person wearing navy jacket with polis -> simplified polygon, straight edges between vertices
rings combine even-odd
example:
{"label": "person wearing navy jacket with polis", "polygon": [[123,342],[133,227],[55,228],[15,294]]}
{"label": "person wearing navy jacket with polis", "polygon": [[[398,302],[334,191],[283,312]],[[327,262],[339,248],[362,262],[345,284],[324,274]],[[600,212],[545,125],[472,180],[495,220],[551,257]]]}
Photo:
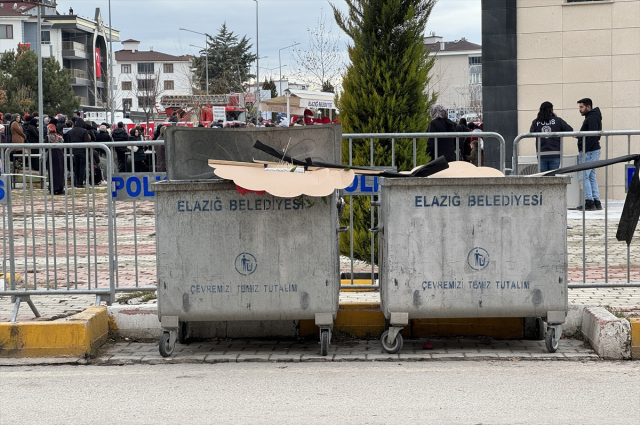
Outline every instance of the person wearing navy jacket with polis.
{"label": "person wearing navy jacket with polis", "polygon": [[[533,120],[530,129],[530,133],[536,133],[567,132],[574,131],[572,127],[554,113],[552,102],[545,101],[541,105],[536,119]],[[561,145],[560,137],[539,137],[539,172],[543,172],[551,170],[558,169],[560,165]],[[536,139],[536,148],[538,151],[538,139]]]}

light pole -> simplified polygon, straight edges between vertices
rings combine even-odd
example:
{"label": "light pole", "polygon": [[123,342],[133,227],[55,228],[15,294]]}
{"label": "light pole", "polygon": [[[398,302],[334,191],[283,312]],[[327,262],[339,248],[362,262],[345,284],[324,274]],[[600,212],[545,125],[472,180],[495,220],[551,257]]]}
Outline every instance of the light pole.
{"label": "light pole", "polygon": [[279,95],[282,95],[282,74],[281,67],[282,69],[281,60],[281,50],[282,50],[301,44],[297,42],[293,44],[292,45],[284,47],[280,49],[279,50],[279,69],[280,67],[279,76]]}
{"label": "light pole", "polygon": [[208,84],[208,49],[203,47],[190,44],[191,47],[195,47],[201,49],[203,49],[206,53],[205,57],[206,75],[207,84],[206,85],[206,92],[207,96],[209,95]]}
{"label": "light pole", "polygon": [[[205,44],[207,47],[205,50],[207,51],[206,58],[206,76],[205,74],[206,82],[206,93],[207,97],[209,94],[209,86],[208,65],[208,49],[209,43],[207,38],[212,37],[206,33],[203,33],[183,28],[179,28],[179,30],[184,31],[190,32],[202,35],[206,36],[205,37]],[[193,46],[196,47],[198,46]]]}
{"label": "light pole", "polygon": [[[256,85],[257,89],[256,104],[256,114],[259,114],[260,91],[259,68],[259,36],[258,27],[259,29],[258,22],[258,0],[254,0],[256,3]],[[257,121],[257,116],[256,119]]]}
{"label": "light pole", "polygon": [[113,34],[111,18],[111,0],[109,0],[109,74],[108,76],[110,80],[109,82],[110,94],[110,101],[111,125],[113,126],[115,120],[114,101],[113,73],[113,57],[112,42]]}

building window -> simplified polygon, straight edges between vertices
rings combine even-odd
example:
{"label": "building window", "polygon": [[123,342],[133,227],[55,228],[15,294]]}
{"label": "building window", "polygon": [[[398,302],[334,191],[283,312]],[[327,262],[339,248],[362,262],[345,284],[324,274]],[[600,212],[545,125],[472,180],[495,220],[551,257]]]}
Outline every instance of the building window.
{"label": "building window", "polygon": [[41,40],[42,44],[50,44],[50,31],[41,31]]}
{"label": "building window", "polygon": [[163,72],[166,73],[173,73],[174,71],[174,69],[173,64],[169,63],[165,63],[163,66]]}
{"label": "building window", "polygon": [[127,91],[131,91],[132,89],[132,82],[130,81],[126,81],[122,82],[122,90]]}
{"label": "building window", "polygon": [[137,65],[138,69],[138,73],[143,74],[150,74],[154,73],[154,63],[138,63]]}
{"label": "building window", "polygon": [[481,84],[482,82],[482,73],[471,73],[470,76],[470,84]]}
{"label": "building window", "polygon": [[137,80],[138,90],[141,91],[152,91],[155,89],[156,85],[156,81],[152,79],[139,79]]}
{"label": "building window", "polygon": [[133,106],[131,98],[123,98],[122,101],[122,105],[123,109],[130,110],[132,107]]}
{"label": "building window", "polygon": [[475,65],[482,64],[482,57],[480,56],[476,57],[469,57],[469,65]]}
{"label": "building window", "polygon": [[121,73],[126,74],[127,74],[131,73],[131,64],[122,64],[121,67]]}
{"label": "building window", "polygon": [[174,90],[174,81],[170,80],[166,80],[165,82],[164,80],[164,89],[167,90]]}
{"label": "building window", "polygon": [[138,104],[139,108],[147,108],[151,107],[155,105],[155,101],[153,97],[149,96],[138,96]]}
{"label": "building window", "polygon": [[13,39],[13,25],[0,25],[0,39]]}

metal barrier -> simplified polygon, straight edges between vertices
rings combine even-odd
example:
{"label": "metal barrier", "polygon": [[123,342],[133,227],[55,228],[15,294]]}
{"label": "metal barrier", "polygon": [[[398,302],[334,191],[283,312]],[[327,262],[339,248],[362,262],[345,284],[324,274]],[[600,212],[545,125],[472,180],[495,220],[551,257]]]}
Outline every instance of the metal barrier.
{"label": "metal barrier", "polygon": [[[569,288],[601,288],[624,287],[640,287],[640,282],[631,282],[630,246],[627,245],[626,265],[627,277],[625,284],[609,283],[609,259],[608,222],[609,198],[608,193],[609,167],[605,167],[604,218],[605,222],[604,231],[604,279],[605,283],[586,283],[586,264],[587,260],[586,249],[586,210],[582,208],[582,264],[583,284],[569,284]],[[552,153],[560,154],[560,168],[562,168],[564,141],[564,137],[583,138],[593,136],[605,137],[605,144],[600,150],[604,150],[604,159],[609,159],[609,138],[626,136],[627,142],[627,154],[631,154],[631,136],[640,136],[640,130],[618,130],[620,131],[560,132],[543,133],[526,133],[518,135],[513,143],[512,174],[518,175],[518,161],[520,142],[525,139],[537,139],[536,151],[540,153],[540,137],[560,137],[560,150]],[[580,163],[582,163],[585,156],[586,143],[583,142]],[[581,178],[581,187],[584,191],[583,177]],[[540,155],[538,155],[538,167],[540,164]],[[581,200],[585,195],[581,194]],[[583,176],[585,172],[580,172]]]}
{"label": "metal barrier", "polygon": [[[473,132],[429,133],[363,133],[343,134],[341,138],[349,140],[349,166],[353,166],[353,139],[369,139],[370,147],[370,166],[373,167],[375,163],[374,152],[374,140],[381,139],[391,139],[391,151],[392,157],[390,167],[395,167],[396,139],[412,139],[413,157],[413,167],[417,167],[417,139],[434,138],[434,156],[438,158],[438,138],[456,138],[456,158],[460,158],[460,139],[477,137],[487,143],[488,139],[497,139],[499,146],[501,171],[505,173],[505,140],[500,134],[491,132]],[[358,285],[354,284],[354,280],[353,211],[351,207],[354,195],[349,195],[350,205],[349,229],[350,235],[350,284],[342,285],[341,288],[358,289],[365,289],[378,288],[375,277],[375,261],[374,257],[376,228],[369,229],[371,236],[371,271],[370,284]],[[379,206],[379,202],[374,200],[375,194],[372,188],[370,197],[371,205],[371,219],[372,227],[375,220],[374,208]],[[480,166],[482,159],[481,146],[478,146],[478,166]]]}
{"label": "metal barrier", "polygon": [[[0,144],[2,171],[0,178],[0,203],[2,211],[2,239],[4,284],[0,286],[0,295],[10,296],[15,303],[12,320],[16,318],[21,302],[27,302],[38,318],[38,312],[29,297],[36,295],[71,294],[96,294],[96,305],[103,301],[114,303],[116,292],[155,290],[155,239],[146,253],[139,250],[140,235],[138,205],[142,199],[144,213],[150,226],[155,229],[153,199],[150,182],[166,178],[165,174],[156,172],[155,146],[162,145],[163,141],[141,142],[140,145],[150,146],[151,171],[140,173],[136,170],[136,160],[131,160],[131,173],[114,173],[116,155],[112,151],[115,147],[130,146],[133,142],[36,144]],[[139,261],[145,254],[149,256],[152,270],[139,270]],[[76,174],[82,168],[86,176],[86,188],[79,188]],[[139,278],[141,273],[147,273],[154,285],[140,285]],[[63,188],[54,188],[54,179],[61,175]],[[99,169],[94,159],[94,150],[100,153]],[[133,205],[131,214],[125,205]],[[16,273],[23,280],[17,282]]]}

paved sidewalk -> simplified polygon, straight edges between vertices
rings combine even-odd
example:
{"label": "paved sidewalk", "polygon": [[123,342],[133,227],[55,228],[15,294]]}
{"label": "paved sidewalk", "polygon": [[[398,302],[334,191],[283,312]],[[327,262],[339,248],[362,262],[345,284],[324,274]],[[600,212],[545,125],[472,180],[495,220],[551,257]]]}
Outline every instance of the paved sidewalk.
{"label": "paved sidewalk", "polygon": [[330,346],[328,356],[320,356],[318,343],[314,341],[305,342],[287,341],[229,340],[191,343],[187,345],[177,344],[172,357],[164,358],[159,355],[157,343],[119,343],[105,345],[99,356],[89,363],[111,365],[141,364],[257,362],[287,362],[402,361],[464,360],[551,360],[599,360],[598,356],[581,341],[570,339],[560,340],[560,347],[556,353],[550,353],[546,350],[544,341],[512,340],[507,341],[487,339],[455,339],[429,340],[433,349],[423,349],[423,345],[427,340],[406,340],[400,354],[388,354],[382,351],[380,341],[376,340],[334,341]]}

